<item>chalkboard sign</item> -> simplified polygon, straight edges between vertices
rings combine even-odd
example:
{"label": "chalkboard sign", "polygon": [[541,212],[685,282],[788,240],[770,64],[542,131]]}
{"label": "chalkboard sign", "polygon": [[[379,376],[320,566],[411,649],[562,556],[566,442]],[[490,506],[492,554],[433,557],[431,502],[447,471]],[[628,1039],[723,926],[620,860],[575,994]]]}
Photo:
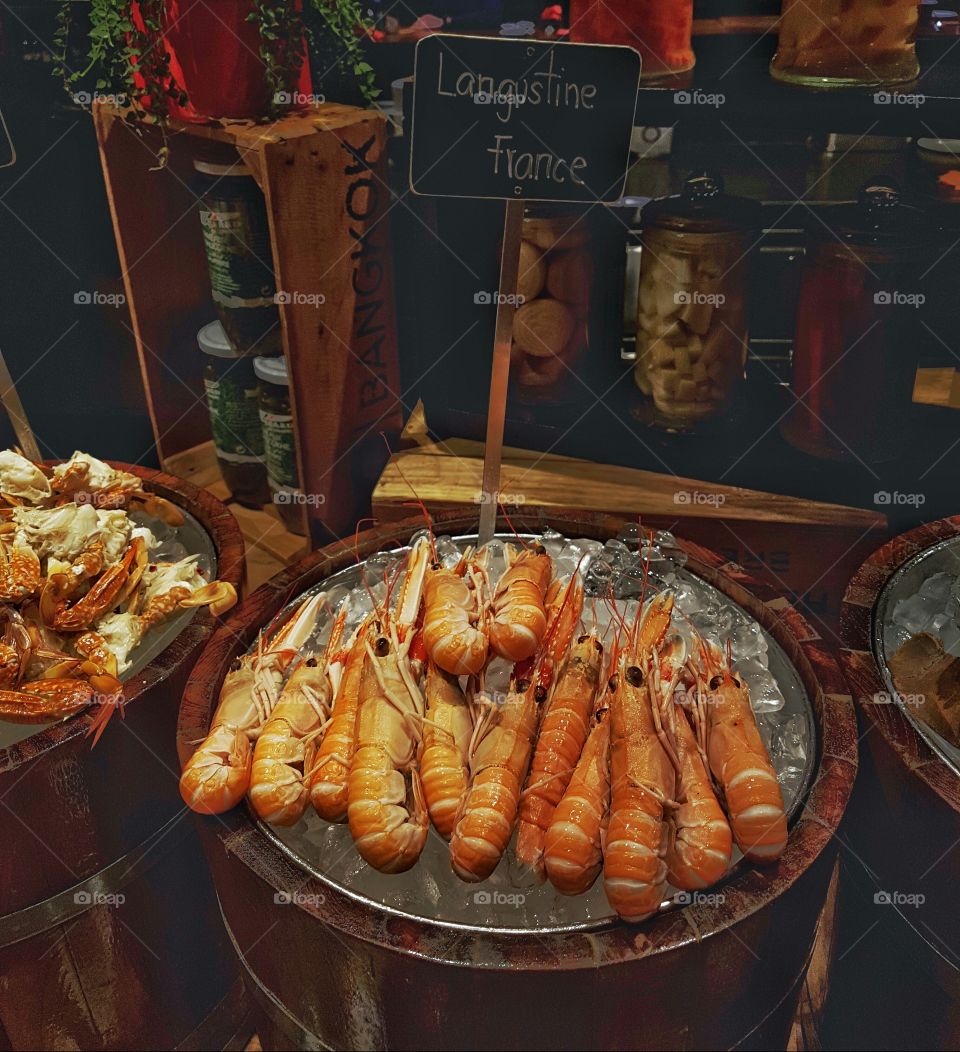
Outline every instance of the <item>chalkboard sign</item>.
{"label": "chalkboard sign", "polygon": [[614,201],[623,195],[641,64],[639,54],[630,47],[458,36],[437,34],[421,39],[416,47],[411,139],[410,186],[415,193],[432,196],[583,202]]}

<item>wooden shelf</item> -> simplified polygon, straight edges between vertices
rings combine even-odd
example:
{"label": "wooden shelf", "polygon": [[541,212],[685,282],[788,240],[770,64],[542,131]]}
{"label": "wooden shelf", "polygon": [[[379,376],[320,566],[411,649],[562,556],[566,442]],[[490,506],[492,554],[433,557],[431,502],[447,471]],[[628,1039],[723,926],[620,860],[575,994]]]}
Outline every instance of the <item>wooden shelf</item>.
{"label": "wooden shelf", "polygon": [[[920,37],[917,44],[921,73],[915,82],[888,89],[888,93],[923,97],[917,106],[906,102],[883,104],[875,101],[876,88],[817,91],[782,83],[769,76],[769,64],[776,47],[775,19],[755,23],[748,20],[722,19],[698,35],[694,41],[697,63],[692,72],[660,81],[655,85],[640,85],[635,122],[646,126],[700,125],[715,132],[725,124],[741,137],[760,130],[777,133],[847,132],[880,135],[949,136],[956,125],[956,111],[960,101],[960,55],[955,34]],[[723,100],[716,105],[677,102],[676,93],[694,91]]]}
{"label": "wooden shelf", "polygon": [[[751,571],[766,570],[802,601],[808,612],[833,631],[845,585],[862,560],[888,536],[887,517],[876,511],[845,506],[552,454],[505,447],[500,489],[507,512],[522,517],[525,504],[550,511],[584,513],[599,510],[634,519],[641,517],[644,525],[668,529],[720,552]],[[403,432],[405,448],[393,456],[377,483],[372,499],[373,516],[381,523],[416,515],[415,496],[432,511],[477,508],[481,488],[483,444],[462,438],[433,442],[422,409],[419,405]]]}
{"label": "wooden shelf", "polygon": [[167,458],[166,469],[171,473],[209,491],[226,504],[239,523],[246,547],[246,592],[251,592],[276,574],[304,556],[310,548],[306,538],[289,531],[274,507],[250,508],[234,502],[218,468],[212,441]]}
{"label": "wooden shelf", "polygon": [[386,121],[379,112],[326,103],[270,123],[234,122],[207,125],[172,122],[161,126],[135,121],[128,111],[96,102],[94,120],[126,292],[159,458],[168,471],[174,458],[211,438],[195,332],[215,316],[193,183],[193,159],[214,143],[242,158],[264,193],[276,282],[281,331],[288,366],[301,487],[312,499],[303,505],[313,542],[319,544],[351,530],[356,519],[367,511],[369,492],[386,458],[379,432],[396,434],[402,425],[388,228],[389,189],[386,180]]}

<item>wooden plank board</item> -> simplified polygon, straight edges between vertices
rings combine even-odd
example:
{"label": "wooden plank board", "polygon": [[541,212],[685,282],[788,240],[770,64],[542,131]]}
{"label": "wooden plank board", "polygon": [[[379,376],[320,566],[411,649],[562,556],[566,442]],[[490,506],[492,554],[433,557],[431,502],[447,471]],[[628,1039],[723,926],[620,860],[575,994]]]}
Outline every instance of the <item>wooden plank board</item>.
{"label": "wooden plank board", "polygon": [[188,150],[170,148],[165,167],[159,159],[164,142],[155,126],[125,124],[121,112],[107,105],[94,104],[93,115],[128,306],[155,440],[161,460],[210,437],[209,418],[203,401],[202,364],[194,336],[199,326],[215,316],[199,221],[195,213],[196,198],[188,185],[193,173]]}
{"label": "wooden plank board", "polygon": [[[388,248],[385,120],[377,113],[337,108],[344,120],[328,120],[321,134],[262,141],[262,172],[271,230],[278,288],[291,299],[279,307],[291,382],[291,400],[298,441],[298,458],[313,542],[345,533],[366,509],[368,493],[386,457],[378,432],[397,434],[402,426],[390,255]],[[297,296],[318,296],[314,306],[296,303]]]}
{"label": "wooden plank board", "polygon": [[[718,551],[753,573],[763,571],[774,576],[785,590],[799,597],[825,637],[835,637],[841,599],[847,582],[862,560],[888,536],[886,518],[878,512],[812,501],[685,478],[520,450],[505,450],[500,493],[509,513],[512,505],[535,505],[550,513],[603,511],[642,521],[646,526],[666,529]],[[372,494],[373,514],[382,523],[415,515],[414,490],[431,511],[480,507],[482,446],[462,440],[446,440],[440,447],[427,439],[422,416],[415,415],[403,435],[413,446],[395,454]]]}
{"label": "wooden plank board", "polygon": [[164,470],[204,488],[226,503],[237,520],[244,538],[246,561],[246,592],[250,592],[305,555],[310,548],[306,538],[288,530],[275,507],[250,508],[234,503],[220,473],[212,442],[208,442],[168,458],[164,464]]}
{"label": "wooden plank board", "polygon": [[[553,458],[529,451],[504,450],[501,490],[506,506],[533,503],[550,507],[608,511],[633,517],[639,514],[767,522],[773,524],[815,525],[865,530],[886,529],[886,518],[878,512],[813,501],[681,477],[569,458]],[[430,505],[446,508],[465,507],[477,504],[481,490],[482,462],[476,457],[420,448],[396,453],[382,474],[373,493],[374,514],[385,522],[410,514],[406,506],[415,494]]]}

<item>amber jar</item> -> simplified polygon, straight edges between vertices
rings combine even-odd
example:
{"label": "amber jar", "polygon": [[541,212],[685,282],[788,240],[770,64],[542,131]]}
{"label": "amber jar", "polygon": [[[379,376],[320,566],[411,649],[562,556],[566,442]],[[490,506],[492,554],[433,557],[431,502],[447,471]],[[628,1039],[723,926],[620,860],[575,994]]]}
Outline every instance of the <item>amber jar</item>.
{"label": "amber jar", "polygon": [[239,354],[227,338],[219,321],[214,321],[200,329],[197,336],[198,344],[204,356],[204,384],[216,456],[225,483],[234,499],[242,504],[258,507],[270,499],[266,471],[263,460],[263,445],[258,408],[258,387],[252,359]]}
{"label": "amber jar", "polygon": [[777,79],[816,88],[879,86],[912,81],[919,73],[915,42],[919,6],[917,0],[783,0],[777,51],[771,64],[771,75]]}
{"label": "amber jar", "polygon": [[288,529],[295,533],[305,533],[304,514],[304,495],[299,487],[296,446],[286,360],[282,357],[257,357],[253,363],[259,386],[259,418],[262,434],[267,477],[272,500]]}
{"label": "amber jar", "polygon": [[756,202],[724,193],[722,179],[703,172],[688,179],[679,195],[657,199],[643,208],[636,344],[635,383],[648,400],[640,414],[649,424],[669,430],[690,430],[730,410],[744,375],[748,335],[748,262],[760,229],[760,209]]}
{"label": "amber jar", "polygon": [[819,457],[865,462],[881,462],[902,454],[912,405],[912,394],[925,328],[927,255],[936,248],[937,230],[919,209],[903,204],[895,187],[868,184],[855,204],[830,207],[810,227],[801,282],[793,357],[792,389],[795,402],[781,429],[786,440],[803,451]]}
{"label": "amber jar", "polygon": [[694,0],[570,0],[570,37],[578,42],[630,45],[642,55],[642,79],[655,78],[684,72],[694,67],[695,59],[691,44]]}

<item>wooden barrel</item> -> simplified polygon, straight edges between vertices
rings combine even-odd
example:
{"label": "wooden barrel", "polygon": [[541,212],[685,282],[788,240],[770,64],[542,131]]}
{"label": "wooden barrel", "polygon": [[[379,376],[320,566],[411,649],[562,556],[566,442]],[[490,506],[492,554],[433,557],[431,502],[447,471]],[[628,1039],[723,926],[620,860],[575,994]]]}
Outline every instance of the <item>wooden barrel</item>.
{"label": "wooden barrel", "polygon": [[[724,885],[718,901],[667,912],[637,927],[614,921],[592,932],[463,931],[448,923],[420,921],[370,908],[308,875],[266,839],[243,807],[212,821],[198,817],[227,927],[245,970],[249,991],[267,1020],[260,1034],[265,1048],[617,1048],[784,1047],[837,848],[833,839],[857,771],[855,720],[838,668],[812,630],[788,602],[732,564],[696,545],[682,542],[691,569],[739,603],[771,633],[794,664],[815,709],[820,736],[814,781],[781,862],[766,869],[744,866]],[[353,552],[342,545],[322,549],[262,587],[237,609],[208,645],[184,694],[178,733],[182,761],[207,728],[226,670],[266,623],[297,594],[353,561]],[[611,538],[624,523],[608,516],[572,518],[527,510],[512,520],[518,529],[540,530],[548,523],[570,537]],[[360,556],[407,542],[418,522],[369,531],[358,538]],[[475,520],[453,514],[435,519],[437,533],[475,530]]]}
{"label": "wooden barrel", "polygon": [[[237,986],[237,965],[221,927],[216,899],[197,838],[179,795],[175,730],[179,698],[197,655],[214,630],[215,620],[203,609],[161,654],[125,683],[123,719],[116,715],[95,750],[85,736],[94,714],[87,711],[0,750],[0,1042],[17,1049],[46,1048],[120,1049],[224,1046],[231,1038],[244,1009]],[[142,478],[147,489],[174,502],[192,515],[209,535],[216,553],[218,577],[239,587],[243,571],[243,543],[235,520],[221,502],[190,484],[155,471],[116,464]]]}
{"label": "wooden barrel", "polygon": [[[844,829],[844,878],[841,897],[844,929],[840,937],[841,961],[848,997],[832,1016],[848,1011],[857,1016],[857,1038],[862,1047],[950,1047],[960,1044],[960,912],[956,903],[960,881],[960,779],[930,747],[892,699],[872,651],[873,615],[879,596],[895,571],[909,559],[939,542],[960,535],[960,515],[929,523],[895,538],[872,555],[851,579],[841,607],[842,664],[858,707],[863,768]],[[863,976],[897,976],[897,981],[885,983],[882,999],[864,988]],[[867,1012],[857,1013],[860,1000]]]}

